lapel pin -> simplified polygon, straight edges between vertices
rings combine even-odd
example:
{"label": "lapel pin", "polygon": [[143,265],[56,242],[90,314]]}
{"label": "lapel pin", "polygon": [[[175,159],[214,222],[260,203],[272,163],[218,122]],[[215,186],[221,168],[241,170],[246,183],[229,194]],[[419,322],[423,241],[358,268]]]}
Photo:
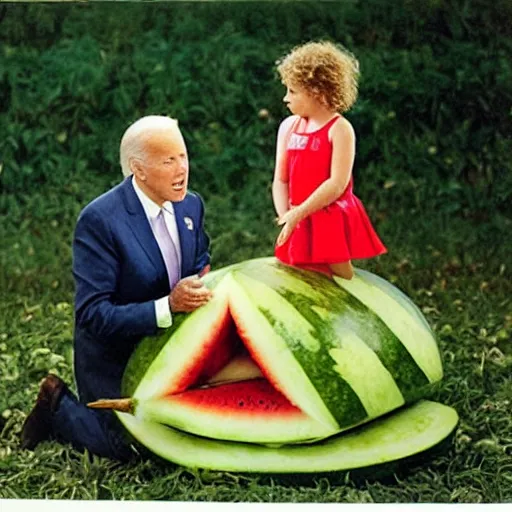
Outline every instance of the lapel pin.
{"label": "lapel pin", "polygon": [[188,230],[193,230],[194,228],[193,222],[191,218],[189,217],[184,217],[184,221]]}

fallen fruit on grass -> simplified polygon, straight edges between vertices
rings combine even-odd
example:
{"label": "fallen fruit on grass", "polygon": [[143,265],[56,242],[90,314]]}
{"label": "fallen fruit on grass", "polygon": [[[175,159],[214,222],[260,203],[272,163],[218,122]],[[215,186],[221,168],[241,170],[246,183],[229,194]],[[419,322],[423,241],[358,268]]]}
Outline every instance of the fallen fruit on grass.
{"label": "fallen fruit on grass", "polygon": [[114,408],[125,426],[138,441],[164,458],[189,466],[238,471],[297,472],[333,471],[378,464],[417,453],[433,446],[450,434],[457,422],[457,412],[443,405],[423,400],[433,384],[442,378],[442,364],[434,336],[423,315],[410,299],[388,282],[359,268],[351,281],[283,265],[273,258],[261,258],[244,262],[209,273],[203,279],[215,295],[209,303],[190,314],[174,315],[173,326],[158,336],[143,340],[131,358],[125,372],[123,390],[128,399],[117,401],[100,401],[92,406]]}

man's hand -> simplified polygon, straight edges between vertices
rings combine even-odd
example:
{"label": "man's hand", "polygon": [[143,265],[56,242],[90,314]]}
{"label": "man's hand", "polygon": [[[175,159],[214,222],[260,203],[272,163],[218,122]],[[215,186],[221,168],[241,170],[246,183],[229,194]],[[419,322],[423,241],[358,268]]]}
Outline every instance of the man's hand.
{"label": "man's hand", "polygon": [[190,312],[207,303],[211,298],[213,294],[209,289],[205,287],[201,280],[195,275],[183,279],[178,282],[169,295],[169,303],[171,312]]}

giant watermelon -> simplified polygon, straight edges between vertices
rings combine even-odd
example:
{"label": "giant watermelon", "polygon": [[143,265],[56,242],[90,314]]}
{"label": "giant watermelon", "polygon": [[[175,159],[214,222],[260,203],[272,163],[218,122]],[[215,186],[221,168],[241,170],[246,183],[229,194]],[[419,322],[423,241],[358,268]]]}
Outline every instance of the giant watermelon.
{"label": "giant watermelon", "polygon": [[93,406],[114,407],[128,431],[146,447],[163,457],[183,465],[236,471],[309,472],[343,470],[391,461],[426,450],[448,436],[458,421],[454,409],[424,399],[432,384],[443,378],[439,351],[432,332],[420,310],[398,289],[375,275],[359,269],[351,281],[283,265],[273,258],[261,258],[233,265],[208,274],[203,279],[215,294],[208,304],[190,314],[175,315],[172,327],[157,336],[143,340],[129,361],[122,384],[127,400],[99,402]]}

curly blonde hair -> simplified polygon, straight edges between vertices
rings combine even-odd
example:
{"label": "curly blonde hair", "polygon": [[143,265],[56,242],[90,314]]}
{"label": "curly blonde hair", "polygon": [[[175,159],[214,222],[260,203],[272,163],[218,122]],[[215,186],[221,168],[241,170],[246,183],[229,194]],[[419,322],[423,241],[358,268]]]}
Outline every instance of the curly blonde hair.
{"label": "curly blonde hair", "polygon": [[334,111],[347,112],[355,102],[357,98],[358,91],[359,63],[353,54],[341,46],[327,41],[311,42],[295,47],[284,57],[277,62],[277,70],[284,85],[304,88],[319,101]]}

